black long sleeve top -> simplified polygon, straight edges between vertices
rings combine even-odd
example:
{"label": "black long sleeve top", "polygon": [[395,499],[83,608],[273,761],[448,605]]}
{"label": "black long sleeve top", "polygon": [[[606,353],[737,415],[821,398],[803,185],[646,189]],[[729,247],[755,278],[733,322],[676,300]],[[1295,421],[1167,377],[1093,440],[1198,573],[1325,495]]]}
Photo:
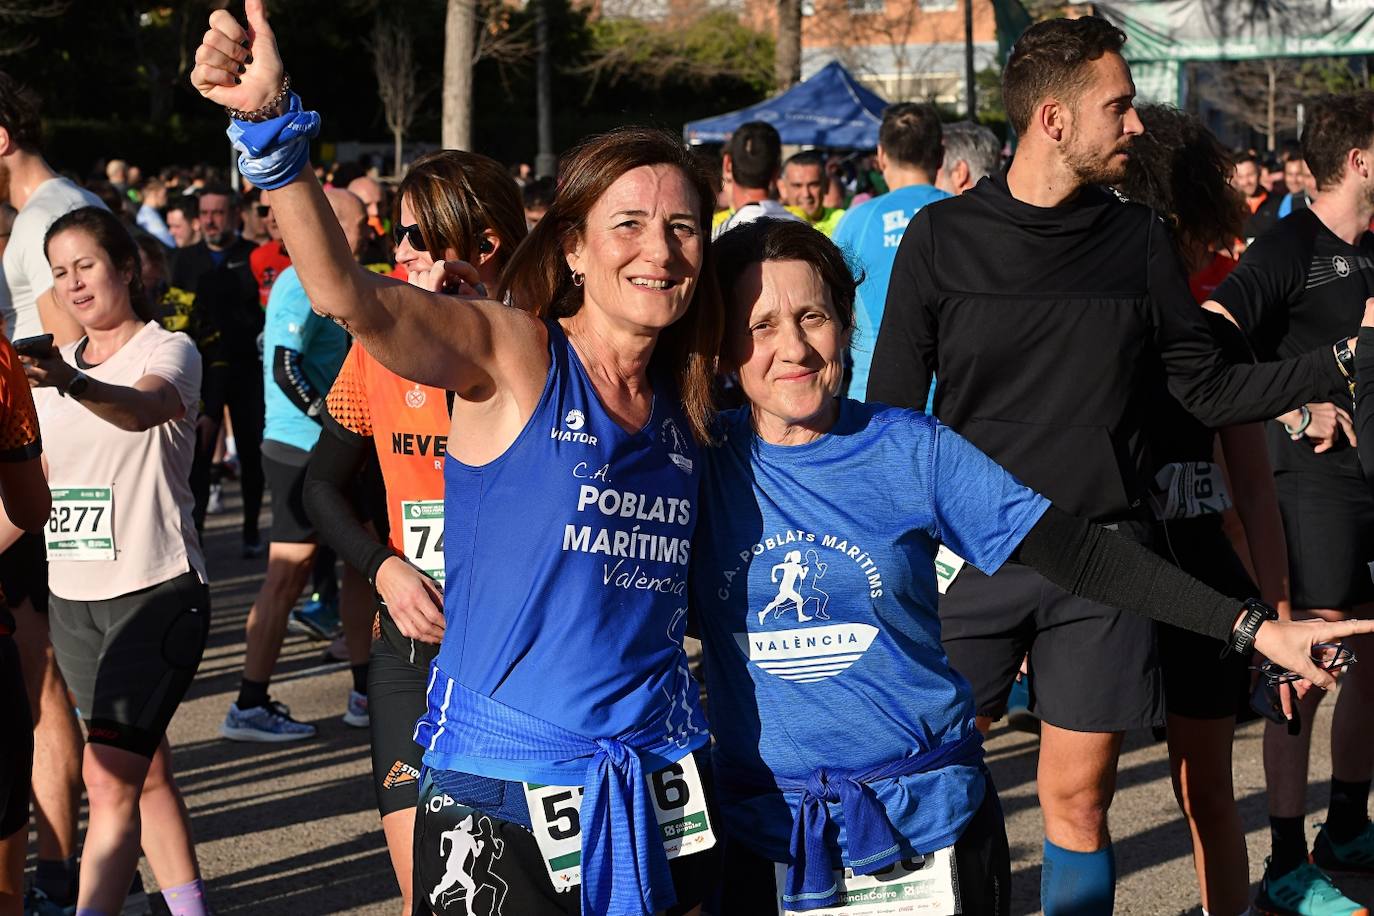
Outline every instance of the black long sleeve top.
{"label": "black long sleeve top", "polygon": [[1106,190],[1089,186],[1061,208],[1037,208],[1014,199],[1003,175],[988,177],[964,195],[925,206],[909,224],[896,257],[867,391],[869,401],[922,408],[933,373],[939,376],[934,405],[936,415],[1028,484],[1071,513],[1103,522],[1137,515],[1155,468],[1145,433],[1148,404],[1167,390],[1204,424],[1214,427],[1271,418],[1329,390],[1341,377],[1329,347],[1280,362],[1231,366],[1219,355],[1162,223],[1148,208],[1124,202]]}

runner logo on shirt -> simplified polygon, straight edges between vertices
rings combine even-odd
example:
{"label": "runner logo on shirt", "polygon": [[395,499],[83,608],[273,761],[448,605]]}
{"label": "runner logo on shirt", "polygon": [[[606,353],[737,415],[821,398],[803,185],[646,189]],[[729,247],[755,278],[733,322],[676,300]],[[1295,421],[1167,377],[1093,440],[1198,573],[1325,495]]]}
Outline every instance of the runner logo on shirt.
{"label": "runner logo on shirt", "polygon": [[866,550],[836,535],[792,530],[768,537],[740,553],[741,567],[723,574],[725,584],[718,597],[726,601],[739,576],[749,583],[750,607],[746,622],[751,631],[734,633],[739,647],[758,668],[782,679],[797,683],[813,683],[841,674],[862,657],[877,638],[878,628],[866,623],[835,621],[831,617],[848,609],[863,609],[884,594],[881,571]]}
{"label": "runner logo on shirt", "polygon": [[1337,275],[1343,278],[1348,276],[1350,272],[1350,267],[1349,262],[1343,257],[1335,255],[1332,259],[1332,265]]}
{"label": "runner logo on shirt", "polygon": [[406,403],[410,408],[417,409],[423,407],[427,399],[426,393],[422,390],[419,384],[415,384],[413,388],[405,393],[405,399]]}
{"label": "runner logo on shirt", "polygon": [[664,420],[661,429],[661,438],[666,444],[670,453],[669,458],[677,468],[687,474],[691,474],[695,463],[684,454],[688,449],[688,443],[671,417]]}
{"label": "runner logo on shirt", "polygon": [[[445,860],[445,872],[429,896],[430,905],[445,911],[458,900],[462,900],[467,913],[488,916],[501,916],[509,885],[490,870],[504,852],[504,841],[497,839],[491,820],[484,815],[473,825],[477,814],[468,815],[454,827],[441,833],[439,839],[439,854]],[[485,892],[489,892],[489,904],[484,911],[477,907]]]}

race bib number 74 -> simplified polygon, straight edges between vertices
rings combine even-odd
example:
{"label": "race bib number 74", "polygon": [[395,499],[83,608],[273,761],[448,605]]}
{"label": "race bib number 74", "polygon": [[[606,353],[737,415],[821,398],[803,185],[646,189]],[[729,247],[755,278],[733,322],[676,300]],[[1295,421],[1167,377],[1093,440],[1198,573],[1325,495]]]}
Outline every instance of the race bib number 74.
{"label": "race bib number 74", "polygon": [[445,569],[443,543],[444,535],[444,500],[421,500],[417,501],[402,501],[403,548],[406,556],[415,567],[441,584],[445,577]]}
{"label": "race bib number 74", "polygon": [[52,507],[49,520],[43,531],[48,561],[110,561],[115,559],[115,544],[113,530],[113,499],[111,486],[56,488],[52,490]]}
{"label": "race bib number 74", "polygon": [[[704,792],[694,757],[690,754],[677,762],[646,777],[666,856],[670,859],[711,849],[716,843],[707,812]],[[544,864],[556,889],[563,892],[579,885],[581,837],[580,806],[583,794],[583,787],[525,784],[525,793],[534,832]]]}

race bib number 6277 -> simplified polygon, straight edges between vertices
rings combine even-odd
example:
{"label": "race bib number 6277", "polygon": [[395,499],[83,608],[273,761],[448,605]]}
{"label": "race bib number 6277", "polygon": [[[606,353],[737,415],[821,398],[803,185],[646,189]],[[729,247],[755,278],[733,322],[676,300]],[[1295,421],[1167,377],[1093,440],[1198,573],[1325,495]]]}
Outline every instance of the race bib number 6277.
{"label": "race bib number 6277", "polygon": [[50,561],[109,561],[115,559],[115,545],[113,529],[113,499],[111,486],[56,488],[52,490],[52,507],[49,520],[43,532],[47,557]]}

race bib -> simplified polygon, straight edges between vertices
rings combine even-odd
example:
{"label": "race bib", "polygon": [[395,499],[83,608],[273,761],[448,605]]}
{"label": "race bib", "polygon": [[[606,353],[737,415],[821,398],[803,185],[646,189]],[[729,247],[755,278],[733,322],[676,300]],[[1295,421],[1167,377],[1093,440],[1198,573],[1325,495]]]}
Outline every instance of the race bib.
{"label": "race bib", "polygon": [[[708,850],[716,843],[707,812],[704,792],[694,757],[690,754],[677,762],[646,777],[666,856],[670,859]],[[580,857],[581,839],[580,806],[583,794],[583,787],[525,784],[525,793],[534,832],[545,866],[554,886],[561,893],[580,885]]]}
{"label": "race bib", "polygon": [[1221,467],[1211,462],[1175,462],[1162,467],[1155,479],[1156,492],[1151,496],[1156,520],[1164,521],[1219,514],[1232,507]]}
{"label": "race bib", "polygon": [[[926,914],[930,916],[949,916],[962,913],[958,892],[952,845],[926,856],[903,860],[871,875],[856,875],[848,868],[834,871],[840,897],[833,907],[805,911],[804,916],[895,916],[899,914]],[[775,864],[778,888],[784,887],[787,868],[785,864]],[[793,916],[799,911],[788,910],[779,899],[779,914]]]}
{"label": "race bib", "polygon": [[110,561],[115,559],[115,543],[113,531],[113,505],[112,486],[60,488],[52,490],[52,509],[44,533],[46,552],[49,561]]}
{"label": "race bib", "polygon": [[443,546],[444,530],[444,515],[443,500],[423,500],[419,501],[402,501],[403,547],[406,557],[421,571],[442,584],[444,580],[445,570]]}
{"label": "race bib", "polygon": [[934,561],[937,580],[937,590],[940,595],[944,595],[965,564],[965,560],[943,545],[939,545]]}

